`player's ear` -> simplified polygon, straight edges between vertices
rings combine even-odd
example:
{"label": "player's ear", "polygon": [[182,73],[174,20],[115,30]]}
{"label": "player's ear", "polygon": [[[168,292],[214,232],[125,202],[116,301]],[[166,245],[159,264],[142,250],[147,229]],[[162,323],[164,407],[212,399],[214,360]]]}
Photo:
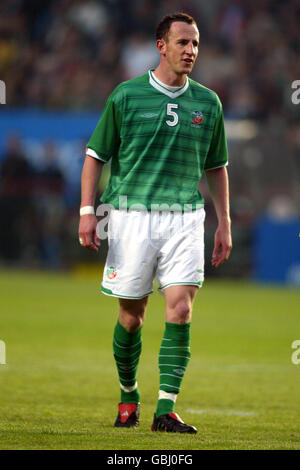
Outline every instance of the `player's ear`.
{"label": "player's ear", "polygon": [[163,39],[158,39],[156,42],[156,46],[160,54],[165,54],[166,44],[165,40]]}

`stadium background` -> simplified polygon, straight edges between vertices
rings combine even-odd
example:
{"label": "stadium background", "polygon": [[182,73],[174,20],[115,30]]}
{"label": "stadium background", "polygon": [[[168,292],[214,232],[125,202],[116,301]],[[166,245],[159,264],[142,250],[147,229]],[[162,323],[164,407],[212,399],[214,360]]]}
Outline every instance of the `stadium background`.
{"label": "stadium background", "polygon": [[[292,103],[292,82],[300,78],[299,44],[300,8],[298,0],[213,0],[209,1],[185,0],[102,0],[0,0],[0,78],[6,85],[6,104],[0,104],[0,336],[8,348],[6,365],[0,363],[0,449],[238,449],[299,449],[299,363],[291,361],[292,343],[299,338],[300,240],[299,236],[300,106]],[[195,440],[181,436],[154,436],[149,433],[157,391],[158,376],[155,362],[163,327],[163,298],[155,293],[150,300],[139,379],[143,400],[141,427],[133,434],[114,432],[113,423],[119,393],[111,348],[111,336],[115,321],[116,302],[98,292],[106,243],[98,255],[79,248],[77,232],[79,218],[80,176],[86,143],[97,122],[109,93],[121,81],[142,73],[157,64],[158,58],[154,45],[154,27],[163,14],[182,10],[192,14],[198,22],[201,35],[199,55],[192,77],[218,93],[223,103],[230,155],[229,167],[233,234],[233,250],[229,261],[215,272],[209,264],[216,221],[204,178],[200,185],[206,200],[206,282],[194,304],[192,336],[192,358],[177,409],[182,417],[198,427],[199,431]],[[107,167],[99,185],[99,194],[103,191],[109,172]]]}
{"label": "stadium background", "polygon": [[[0,5],[0,79],[6,83],[6,104],[0,107],[0,155],[1,187],[0,203],[3,227],[0,237],[0,256],[3,264],[39,268],[69,269],[80,263],[100,261],[80,248],[77,242],[78,209],[80,193],[80,172],[83,164],[85,144],[95,126],[108,95],[119,82],[143,73],[158,63],[158,54],[155,49],[154,33],[156,23],[163,14],[184,9],[197,20],[201,34],[199,57],[191,77],[218,93],[223,103],[230,154],[229,166],[234,249],[230,261],[216,273],[206,266],[207,275],[238,276],[300,284],[299,225],[300,192],[299,187],[300,163],[299,159],[300,141],[299,107],[291,102],[292,82],[300,77],[299,44],[299,1],[261,1],[217,0],[209,2],[167,0],[163,1],[81,0],[71,1],[3,0]],[[211,251],[212,236],[216,223],[204,180],[201,185],[207,201],[207,254]],[[99,187],[100,193],[107,182],[108,167]],[[106,244],[98,256],[103,260]],[[14,155],[25,161],[13,160]]]}

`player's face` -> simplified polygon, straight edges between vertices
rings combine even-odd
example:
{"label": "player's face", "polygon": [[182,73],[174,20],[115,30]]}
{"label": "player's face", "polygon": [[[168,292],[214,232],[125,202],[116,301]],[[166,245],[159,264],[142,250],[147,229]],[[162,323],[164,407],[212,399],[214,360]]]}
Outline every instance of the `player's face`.
{"label": "player's face", "polygon": [[175,22],[171,25],[167,40],[164,43],[164,54],[169,67],[172,71],[178,75],[189,74],[192,70],[198,54],[199,38],[199,32],[196,25],[183,22]]}

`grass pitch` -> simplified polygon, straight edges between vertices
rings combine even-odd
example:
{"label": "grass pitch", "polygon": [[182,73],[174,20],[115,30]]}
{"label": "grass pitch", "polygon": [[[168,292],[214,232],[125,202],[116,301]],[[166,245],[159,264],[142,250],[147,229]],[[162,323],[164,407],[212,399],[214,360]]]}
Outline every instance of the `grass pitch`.
{"label": "grass pitch", "polygon": [[154,294],[150,299],[143,334],[143,347],[138,378],[141,394],[141,419],[139,429],[114,429],[113,424],[116,416],[119,393],[117,377],[112,354],[112,334],[117,314],[117,300],[99,293],[99,278],[80,278],[55,274],[18,272],[0,272],[0,339],[6,342],[7,364],[0,367],[0,449],[95,449],[118,450],[125,449],[186,450],[209,449],[300,449],[300,432],[299,413],[300,365],[291,364],[292,342],[300,337],[299,307],[300,293],[295,289],[261,287],[242,282],[227,282],[208,280],[197,295],[193,310],[191,359],[175,409],[184,420],[198,427],[198,434],[194,436],[150,432],[150,428],[156,404],[159,379],[157,357],[164,326],[164,301],[162,295]]}

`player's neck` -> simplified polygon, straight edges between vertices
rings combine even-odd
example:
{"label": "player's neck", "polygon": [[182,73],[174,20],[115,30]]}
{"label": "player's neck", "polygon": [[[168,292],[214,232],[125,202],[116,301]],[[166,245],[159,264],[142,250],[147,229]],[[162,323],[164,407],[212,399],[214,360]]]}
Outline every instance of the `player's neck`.
{"label": "player's neck", "polygon": [[182,85],[183,87],[186,82],[187,76],[187,74],[181,74],[179,75],[172,71],[164,69],[161,64],[152,72],[156,78],[166,85],[171,86],[177,86],[181,87]]}

